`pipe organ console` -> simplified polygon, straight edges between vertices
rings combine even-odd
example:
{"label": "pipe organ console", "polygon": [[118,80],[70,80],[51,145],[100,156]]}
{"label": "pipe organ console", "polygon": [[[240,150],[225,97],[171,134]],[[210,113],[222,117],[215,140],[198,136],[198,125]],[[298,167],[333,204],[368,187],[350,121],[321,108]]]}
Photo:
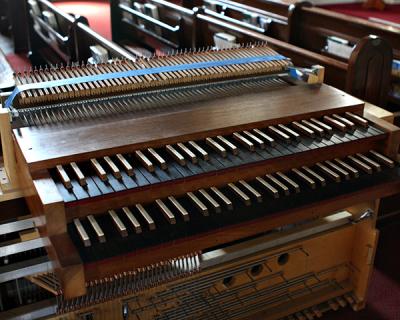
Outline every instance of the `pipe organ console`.
{"label": "pipe organ console", "polygon": [[[321,316],[325,311],[349,305],[357,310],[364,306],[377,240],[374,210],[382,197],[396,193],[400,188],[400,168],[395,159],[400,137],[399,128],[363,113],[364,102],[322,83],[323,69],[306,70],[294,68],[291,61],[263,44],[223,50],[195,50],[161,57],[139,58],[135,61],[119,60],[106,64],[46,69],[18,76],[19,86],[4,101],[2,135],[3,147],[11,141],[4,156],[9,180],[22,190],[32,218],[8,223],[10,233],[37,227],[38,233],[25,248],[20,242],[16,252],[46,247],[41,266],[22,274],[36,289],[46,292],[47,299],[36,303],[33,314],[59,319],[308,319]],[[3,311],[4,317],[16,317],[17,311]],[[9,272],[5,280],[16,279]]]}

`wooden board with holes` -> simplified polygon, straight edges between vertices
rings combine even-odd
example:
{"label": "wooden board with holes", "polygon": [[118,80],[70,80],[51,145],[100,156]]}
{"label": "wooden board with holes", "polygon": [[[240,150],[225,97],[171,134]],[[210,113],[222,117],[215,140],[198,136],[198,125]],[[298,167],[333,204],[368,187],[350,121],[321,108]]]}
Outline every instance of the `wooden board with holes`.
{"label": "wooden board with holes", "polygon": [[[244,130],[258,126],[291,121],[310,116],[320,117],[327,112],[340,112],[349,111],[362,114],[363,102],[332,87],[323,86],[295,86],[287,87],[281,90],[275,90],[273,96],[269,91],[202,102],[194,102],[184,107],[179,111],[158,114],[143,118],[126,119],[118,121],[108,119],[85,123],[79,122],[38,128],[26,127],[14,131],[15,138],[26,160],[29,167],[33,170],[41,169],[65,162],[78,161],[83,158],[96,157],[166,144],[191,140],[238,130]],[[162,127],[162,131],[153,129]],[[287,107],[294,104],[295,108]]]}

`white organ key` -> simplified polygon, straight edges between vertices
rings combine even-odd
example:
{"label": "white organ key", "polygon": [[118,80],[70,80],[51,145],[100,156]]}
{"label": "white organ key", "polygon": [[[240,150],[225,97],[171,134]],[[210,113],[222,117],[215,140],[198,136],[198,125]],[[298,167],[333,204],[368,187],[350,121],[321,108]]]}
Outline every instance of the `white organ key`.
{"label": "white organ key", "polygon": [[91,246],[91,242],[89,237],[80,220],[76,218],[73,221],[79,235],[79,236],[83,243],[85,247],[87,247]]}
{"label": "white organ key", "polygon": [[208,216],[209,214],[208,209],[200,199],[192,192],[188,192],[187,195],[189,198],[197,208],[203,216]]}
{"label": "white organ key", "polygon": [[156,226],[153,219],[152,218],[141,204],[136,204],[135,206],[138,211],[145,220],[147,224],[148,225],[150,230],[155,230],[156,228]]}
{"label": "white organ key", "polygon": [[248,131],[243,131],[243,134],[247,136],[247,138],[251,140],[257,144],[261,149],[265,149],[265,143],[259,138],[250,132]]}
{"label": "white organ key", "polygon": [[258,176],[256,179],[274,198],[279,198],[279,194],[278,190],[269,183],[263,179],[264,178]]}
{"label": "white organ key", "polygon": [[197,156],[188,148],[182,143],[178,143],[177,145],[181,150],[184,153],[190,158],[192,163],[195,164],[198,162]]}
{"label": "white organ key", "polygon": [[186,222],[190,220],[190,218],[189,214],[185,208],[181,205],[175,197],[171,196],[167,198],[169,199],[169,200],[177,210],[178,210],[184,221],[186,221]]}
{"label": "white organ key", "polygon": [[285,185],[273,176],[270,174],[266,174],[266,177],[277,186],[283,191],[285,195],[289,195],[290,193],[290,192],[287,186]]}
{"label": "white organ key", "polygon": [[193,141],[188,141],[189,146],[190,145],[202,156],[203,160],[207,161],[209,160],[209,156],[207,152],[195,142]]}
{"label": "white organ key", "polygon": [[166,149],[168,152],[174,159],[177,162],[182,166],[185,166],[186,164],[186,162],[183,156],[171,145],[166,145]]}
{"label": "white organ key", "polygon": [[225,205],[228,209],[228,210],[232,210],[233,208],[232,202],[218,189],[215,187],[211,187],[210,190],[212,190],[215,194]]}
{"label": "white organ key", "polygon": [[85,177],[82,172],[78,166],[76,162],[71,162],[70,165],[75,174],[78,181],[81,186],[86,186],[87,184],[87,182]]}
{"label": "white organ key", "polygon": [[292,186],[296,193],[299,193],[300,191],[300,186],[285,174],[281,172],[280,172],[275,173],[283,180],[288,183],[288,184]]}
{"label": "white organ key", "polygon": [[129,176],[133,176],[134,174],[133,168],[127,160],[122,154],[117,154],[116,156],[117,158],[120,162],[124,169],[128,175]]}
{"label": "white organ key", "polygon": [[221,136],[217,136],[217,139],[225,145],[232,153],[232,154],[237,155],[239,150],[238,149],[235,145],[226,139],[225,137]]}
{"label": "white organ key", "polygon": [[246,206],[250,206],[251,204],[251,199],[242,191],[234,184],[233,183],[229,183],[228,186],[239,198]]}
{"label": "white organ key", "polygon": [[147,149],[149,153],[153,158],[159,165],[162,170],[166,170],[167,169],[167,165],[165,160],[152,148],[149,148]]}
{"label": "white organ key", "polygon": [[176,220],[174,215],[166,205],[161,199],[158,199],[155,201],[157,205],[163,214],[164,216],[170,224],[176,224]]}
{"label": "white organ key", "polygon": [[122,210],[125,214],[128,219],[132,225],[135,232],[136,233],[138,234],[142,232],[142,230],[141,226],[139,222],[128,207],[123,207]]}
{"label": "white organ key", "polygon": [[256,198],[257,202],[262,202],[262,195],[249,184],[245,181],[243,180],[239,180],[239,183],[247,190]]}
{"label": "white organ key", "polygon": [[226,157],[227,155],[226,149],[223,147],[213,139],[209,137],[207,138],[206,139],[206,143],[211,147],[218,153],[223,157]]}
{"label": "white organ key", "polygon": [[115,211],[116,210],[109,210],[108,212],[115,226],[122,237],[126,237],[128,235],[127,230],[125,226]]}
{"label": "white organ key", "polygon": [[106,240],[103,230],[101,228],[93,215],[89,215],[87,218],[92,227],[95,232],[98,239],[100,243],[104,243]]}
{"label": "white organ key", "polygon": [[111,169],[112,173],[116,179],[121,179],[121,174],[119,169],[118,168],[109,156],[106,156],[103,158],[109,167]]}
{"label": "white organ key", "polygon": [[239,133],[238,132],[234,132],[233,135],[234,138],[250,151],[255,151],[255,148],[253,143]]}
{"label": "white organ key", "polygon": [[199,192],[207,201],[213,208],[217,213],[221,212],[221,208],[218,202],[213,198],[212,197],[206,190],[202,189],[200,189]]}

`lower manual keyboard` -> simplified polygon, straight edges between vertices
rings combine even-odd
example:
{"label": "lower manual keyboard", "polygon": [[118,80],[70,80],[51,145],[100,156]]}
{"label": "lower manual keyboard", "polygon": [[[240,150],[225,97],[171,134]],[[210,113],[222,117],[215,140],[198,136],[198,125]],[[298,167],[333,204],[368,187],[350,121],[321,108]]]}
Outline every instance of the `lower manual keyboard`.
{"label": "lower manual keyboard", "polygon": [[73,220],[68,225],[68,231],[84,262],[88,263],[154,246],[164,245],[173,241],[211,232],[218,229],[294,209],[303,207],[377,186],[381,184],[400,181],[400,167],[392,160],[374,151],[367,154],[355,154],[342,159],[336,158],[328,161],[320,162],[308,167],[304,166],[294,168],[288,172],[278,172],[257,177],[248,181],[236,181],[222,187],[196,190],[179,197],[171,196],[165,199],[159,199],[151,203],[110,210],[106,213]]}

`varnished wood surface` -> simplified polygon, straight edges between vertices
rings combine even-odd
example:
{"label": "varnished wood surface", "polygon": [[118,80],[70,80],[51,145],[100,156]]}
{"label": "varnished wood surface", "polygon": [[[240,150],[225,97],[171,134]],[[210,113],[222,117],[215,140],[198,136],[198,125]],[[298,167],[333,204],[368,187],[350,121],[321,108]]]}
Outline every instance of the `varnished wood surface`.
{"label": "varnished wood surface", "polygon": [[352,111],[361,114],[363,109],[363,102],[332,87],[323,86],[294,86],[275,90],[271,92],[262,92],[201,102],[195,102],[182,107],[182,111],[177,111],[157,114],[143,118],[116,120],[109,118],[102,121],[69,123],[36,128],[30,127],[14,130],[14,134],[24,156],[31,170],[51,167],[57,164],[114,154],[131,152],[136,149],[159,146],[194,139],[198,139],[239,130],[245,130],[256,126],[261,127],[275,123],[284,123],[312,116],[319,117],[326,113]]}

